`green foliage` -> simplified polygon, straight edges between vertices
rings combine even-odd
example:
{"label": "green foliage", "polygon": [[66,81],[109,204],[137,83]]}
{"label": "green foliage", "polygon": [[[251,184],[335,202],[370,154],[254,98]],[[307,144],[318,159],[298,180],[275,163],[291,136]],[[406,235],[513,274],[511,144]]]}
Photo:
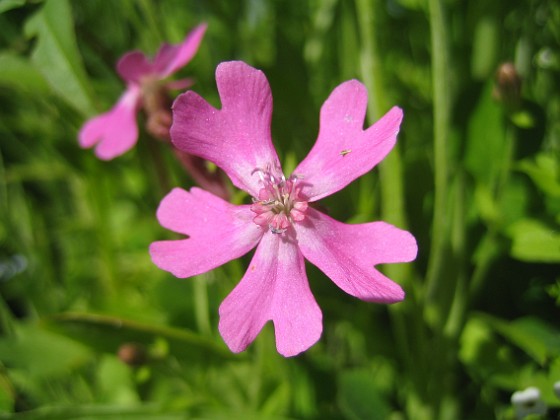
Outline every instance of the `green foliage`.
{"label": "green foliage", "polygon": [[[126,419],[233,418],[313,418],[384,419],[513,418],[510,394],[530,386],[537,386],[554,415],[560,406],[551,386],[560,379],[559,307],[560,303],[560,46],[560,3],[542,0],[500,2],[440,0],[278,2],[269,0],[159,1],[0,0],[0,418],[29,419],[78,418]],[[88,117],[111,108],[125,87],[113,70],[120,55],[137,48],[153,55],[162,41],[178,43],[191,28],[205,20],[209,29],[195,59],[177,75],[196,79],[193,89],[219,107],[214,75],[218,62],[239,58],[265,71],[274,95],[273,137],[287,173],[305,156],[317,135],[320,105],[336,85],[353,77],[363,81],[369,92],[368,118],[369,124],[395,103],[405,110],[398,145],[380,167],[321,204],[335,219],[355,223],[383,219],[411,231],[419,241],[419,258],[413,263],[381,268],[407,290],[406,301],[389,307],[356,301],[341,293],[318,269],[308,266],[310,285],[323,311],[324,333],[319,343],[298,358],[285,359],[276,353],[272,324],[267,326],[247,352],[237,355],[228,351],[217,331],[219,305],[246,271],[247,256],[194,279],[178,279],[152,265],[147,249],[152,241],[175,237],[158,225],[155,214],[159,201],[173,187],[194,185],[165,144],[149,138],[140,115],[141,136],[135,149],[107,163],[77,146],[77,132]],[[505,60],[514,64],[520,77],[496,81],[495,72]],[[239,204],[248,198],[241,192],[231,199]]]}
{"label": "green foliage", "polygon": [[49,1],[31,18],[26,22],[25,34],[30,37],[37,36],[37,43],[31,55],[31,60],[49,83],[54,91],[69,103],[85,114],[93,112],[88,81],[79,55],[74,32],[70,6],[66,0],[53,2]]}

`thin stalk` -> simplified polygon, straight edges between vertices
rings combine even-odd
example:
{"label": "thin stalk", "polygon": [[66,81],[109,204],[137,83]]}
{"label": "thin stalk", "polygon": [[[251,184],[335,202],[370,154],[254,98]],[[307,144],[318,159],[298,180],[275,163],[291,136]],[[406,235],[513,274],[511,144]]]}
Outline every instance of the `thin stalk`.
{"label": "thin stalk", "polygon": [[[367,113],[369,122],[377,121],[389,107],[387,103],[387,96],[384,90],[383,72],[376,39],[372,29],[380,26],[375,17],[375,7],[379,8],[378,1],[357,0],[356,4],[362,48],[360,54],[360,75],[370,95]],[[379,171],[381,195],[381,211],[383,220],[390,222],[401,228],[406,228],[407,224],[405,212],[404,193],[404,184],[402,170],[402,161],[398,143],[378,167]],[[389,270],[398,270],[394,273],[398,275],[410,274],[410,268],[392,266]]]}
{"label": "thin stalk", "polygon": [[[367,114],[369,122],[377,121],[388,108],[386,100],[387,96],[384,91],[383,74],[378,53],[377,43],[372,29],[379,26],[374,18],[376,14],[371,11],[378,2],[374,1],[374,5],[368,0],[357,0],[356,5],[362,46],[360,58],[361,77],[370,95]],[[395,224],[402,228],[406,228],[406,218],[404,208],[404,186],[402,171],[402,163],[398,143],[391,152],[379,166],[381,185],[381,210],[383,219]]]}
{"label": "thin stalk", "polygon": [[431,246],[428,264],[426,289],[427,318],[432,324],[441,322],[443,314],[437,304],[437,296],[443,280],[443,270],[446,248],[448,244],[448,225],[447,214],[449,167],[448,161],[449,157],[447,144],[449,137],[450,107],[449,82],[449,60],[447,46],[447,37],[442,4],[441,0],[429,0],[429,12],[431,31],[433,103],[434,111],[434,141],[433,145],[434,159],[434,204]]}
{"label": "thin stalk", "polygon": [[159,195],[167,194],[170,190],[172,184],[169,176],[169,172],[166,167],[166,163],[159,144],[151,139],[145,143],[147,144],[147,148],[149,155],[149,160],[150,160],[157,179],[157,184],[160,188]]}
{"label": "thin stalk", "polygon": [[[387,96],[384,90],[383,74],[377,41],[373,29],[381,27],[377,17],[377,12],[381,6],[381,1],[356,0],[357,19],[361,42],[360,61],[360,75],[370,95],[367,114],[369,122],[373,122],[380,118],[388,108]],[[399,355],[405,366],[406,371],[414,373],[414,383],[418,385],[425,377],[422,366],[411,357],[416,347],[425,348],[424,331],[421,324],[421,316],[409,316],[418,310],[413,299],[402,304],[389,306],[389,313]],[[406,228],[407,224],[405,212],[404,193],[404,184],[400,152],[398,143],[391,152],[379,166],[379,171],[381,198],[381,214],[383,219],[401,228]],[[388,266],[383,267],[388,276],[404,284],[406,290],[414,296],[414,288],[410,281],[413,275],[411,264]]]}
{"label": "thin stalk", "polygon": [[456,267],[456,287],[448,317],[445,325],[444,332],[446,336],[453,340],[457,339],[461,331],[464,324],[465,316],[468,305],[468,297],[466,267],[466,253],[465,246],[466,240],[465,223],[465,184],[464,175],[461,171],[457,176],[454,188],[454,193],[453,224],[451,234],[451,245],[453,253],[453,260]]}
{"label": "thin stalk", "polygon": [[109,178],[100,165],[95,161],[92,171],[88,171],[94,175],[86,179],[89,196],[91,202],[90,206],[94,209],[96,241],[99,254],[99,269],[96,277],[98,281],[99,293],[96,295],[106,301],[113,301],[116,295],[118,273],[115,257],[116,253],[114,235],[111,226],[111,218],[112,190],[108,184]]}
{"label": "thin stalk", "polygon": [[205,335],[211,335],[211,325],[209,317],[209,309],[207,285],[210,274],[196,276],[193,280],[193,288],[196,324],[199,332]]}

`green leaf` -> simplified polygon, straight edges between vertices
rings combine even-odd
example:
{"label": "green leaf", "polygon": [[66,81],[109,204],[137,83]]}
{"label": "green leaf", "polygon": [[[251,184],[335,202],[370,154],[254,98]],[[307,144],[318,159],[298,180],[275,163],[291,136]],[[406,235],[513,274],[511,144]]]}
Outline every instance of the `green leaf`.
{"label": "green leaf", "polygon": [[513,321],[507,321],[488,315],[482,315],[481,318],[483,320],[498,333],[525,352],[541,365],[545,363],[549,358],[560,356],[560,331],[552,326],[537,318],[530,316],[520,318]]}
{"label": "green leaf", "polygon": [[354,370],[341,372],[338,383],[338,393],[337,398],[339,407],[347,419],[387,419],[390,412],[390,408],[388,404],[376,388],[375,380],[369,370]]}
{"label": "green leaf", "polygon": [[503,112],[499,105],[491,98],[492,84],[490,81],[486,86],[475,109],[472,114],[468,127],[468,135],[466,149],[465,165],[468,171],[480,182],[486,185],[492,186],[501,170],[503,164],[503,160],[506,156],[506,138],[505,134]]}
{"label": "green leaf", "polygon": [[528,159],[524,160],[518,165],[518,169],[527,174],[539,189],[544,193],[553,197],[560,197],[560,165],[557,159],[551,154],[541,153],[534,158],[536,159]]}
{"label": "green leaf", "polygon": [[489,16],[485,16],[477,21],[474,33],[473,42],[473,48],[471,70],[474,77],[480,80],[487,79],[495,69],[496,65],[498,46],[500,39],[500,26],[494,17]]}
{"label": "green leaf", "polygon": [[136,405],[139,401],[139,397],[135,390],[135,385],[132,379],[132,374],[131,369],[127,364],[123,363],[115,356],[105,355],[100,362],[96,373],[98,386],[101,393],[102,402],[119,404],[125,406],[129,406]]}
{"label": "green leaf", "polygon": [[88,360],[90,353],[87,348],[65,337],[46,330],[37,324],[25,324],[17,326],[16,335],[0,339],[0,360],[12,368],[24,371],[33,378],[41,378],[65,375],[74,367]]}
{"label": "green leaf", "polygon": [[49,0],[41,10],[28,20],[25,26],[25,34],[30,37],[37,36],[37,44],[31,56],[33,62],[51,86],[54,91],[69,103],[84,114],[94,114],[94,108],[92,104],[90,91],[86,75],[77,46],[70,6],[67,0]]}
{"label": "green leaf", "polygon": [[2,52],[0,56],[0,85],[13,86],[39,94],[44,93],[49,91],[49,87],[45,79],[39,71],[27,60],[15,54],[7,52]]}
{"label": "green leaf", "polygon": [[7,412],[11,412],[13,409],[16,397],[16,393],[12,384],[8,377],[1,372],[0,373],[0,413]]}
{"label": "green leaf", "polygon": [[474,196],[477,207],[481,217],[484,220],[489,224],[498,222],[500,218],[500,211],[499,206],[492,194],[487,184],[483,183],[478,183],[475,187],[474,192]]}
{"label": "green leaf", "polygon": [[550,227],[539,221],[530,219],[523,219],[513,223],[507,231],[513,241],[511,251],[513,257],[523,261],[534,262],[555,263],[560,262],[560,234],[558,230]]}
{"label": "green leaf", "polygon": [[127,343],[140,343],[147,348],[152,347],[163,339],[167,343],[165,353],[169,352],[174,356],[192,362],[230,360],[236,356],[228,351],[224,345],[220,345],[214,341],[187,330],[174,328],[160,325],[147,324],[106,315],[102,315],[87,313],[64,313],[51,318],[47,322],[49,326],[55,330],[86,344],[99,351],[115,354],[121,345]]}
{"label": "green leaf", "polygon": [[497,338],[484,318],[477,316],[473,316],[468,321],[461,335],[460,342],[459,358],[463,364],[467,367],[470,373],[474,378],[501,388],[510,389],[515,389],[519,382],[520,370],[513,359],[511,350],[498,342]]}
{"label": "green leaf", "polygon": [[0,0],[0,13],[4,13],[5,12],[22,6],[26,4],[26,0]]}
{"label": "green leaf", "polygon": [[510,116],[511,121],[518,127],[524,129],[529,129],[535,126],[536,120],[535,116],[529,111],[524,109],[525,110],[520,110],[512,113]]}

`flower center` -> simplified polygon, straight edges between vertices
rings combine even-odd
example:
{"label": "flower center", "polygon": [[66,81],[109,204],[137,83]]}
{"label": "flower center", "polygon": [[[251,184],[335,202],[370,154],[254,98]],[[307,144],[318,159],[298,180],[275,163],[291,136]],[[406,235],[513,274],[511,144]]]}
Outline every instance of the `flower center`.
{"label": "flower center", "polygon": [[274,176],[268,171],[257,170],[260,177],[263,187],[259,192],[258,198],[253,198],[253,203],[251,209],[256,215],[253,220],[257,225],[270,228],[271,232],[275,234],[280,234],[285,232],[292,223],[302,221],[305,217],[305,213],[308,207],[308,203],[300,196],[301,188],[297,181],[297,177],[293,176],[286,180],[283,175],[279,178]]}

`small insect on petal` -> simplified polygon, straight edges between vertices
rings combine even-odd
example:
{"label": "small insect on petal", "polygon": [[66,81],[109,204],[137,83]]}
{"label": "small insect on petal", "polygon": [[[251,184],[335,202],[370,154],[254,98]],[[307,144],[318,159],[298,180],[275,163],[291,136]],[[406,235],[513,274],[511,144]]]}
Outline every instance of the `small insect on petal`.
{"label": "small insect on petal", "polygon": [[341,156],[344,156],[352,152],[352,150],[350,149],[344,149],[346,150],[342,150],[340,153]]}

